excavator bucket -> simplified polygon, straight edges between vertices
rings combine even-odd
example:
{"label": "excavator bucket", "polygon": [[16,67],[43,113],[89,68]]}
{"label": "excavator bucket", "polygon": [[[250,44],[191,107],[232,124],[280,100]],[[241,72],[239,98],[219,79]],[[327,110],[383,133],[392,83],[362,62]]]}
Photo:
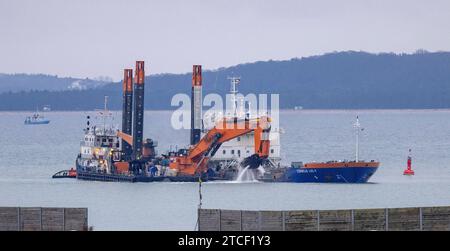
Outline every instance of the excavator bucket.
{"label": "excavator bucket", "polygon": [[256,169],[260,166],[265,162],[266,158],[261,158],[258,154],[254,154],[244,159],[240,164],[243,168],[249,167],[249,169]]}

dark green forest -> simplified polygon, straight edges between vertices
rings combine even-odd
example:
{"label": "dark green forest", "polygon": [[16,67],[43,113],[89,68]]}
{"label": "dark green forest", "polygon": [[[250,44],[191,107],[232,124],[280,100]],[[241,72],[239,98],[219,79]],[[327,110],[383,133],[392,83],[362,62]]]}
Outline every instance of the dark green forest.
{"label": "dark green forest", "polygon": [[[450,108],[450,52],[436,52],[430,53],[422,51],[412,54],[400,54],[388,53],[374,54],[363,52],[347,51],[281,61],[264,61],[244,64],[203,72],[203,94],[212,93],[226,94],[229,90],[229,76],[241,76],[239,91],[244,94],[251,93],[280,93],[280,108],[290,109],[296,106],[301,106],[306,109],[383,109],[391,108],[400,109]],[[110,96],[110,109],[120,109],[122,100],[121,95],[121,83],[113,83],[85,90],[39,90],[12,92],[4,92],[0,94],[0,110],[33,110],[38,106],[43,104],[50,105],[53,110],[90,110],[102,107],[104,94]],[[162,74],[146,76],[145,97],[145,109],[172,109],[170,103],[172,96],[178,93],[190,94],[191,82],[191,73],[181,74]],[[32,77],[28,85],[34,85]],[[203,64],[204,69],[209,67]]]}

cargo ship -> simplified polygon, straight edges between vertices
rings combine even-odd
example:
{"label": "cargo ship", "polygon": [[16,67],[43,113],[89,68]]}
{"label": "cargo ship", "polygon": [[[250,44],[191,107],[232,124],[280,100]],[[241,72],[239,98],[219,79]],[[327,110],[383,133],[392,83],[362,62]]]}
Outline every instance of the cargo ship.
{"label": "cargo ship", "polygon": [[363,130],[360,125],[358,116],[354,125],[356,132],[356,158],[352,161],[335,161],[303,163],[301,162],[292,162],[291,166],[287,168],[282,179],[287,182],[299,182],[340,183],[366,183],[372,177],[379,167],[380,163],[374,160],[368,161],[359,160],[359,133]]}

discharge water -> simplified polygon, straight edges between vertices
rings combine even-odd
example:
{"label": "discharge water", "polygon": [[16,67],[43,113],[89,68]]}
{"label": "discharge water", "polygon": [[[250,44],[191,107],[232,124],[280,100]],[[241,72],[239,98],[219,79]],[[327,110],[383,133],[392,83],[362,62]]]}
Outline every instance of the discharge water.
{"label": "discharge water", "polygon": [[239,171],[237,177],[235,181],[238,182],[258,182],[257,178],[260,176],[262,176],[264,173],[265,172],[263,167],[261,166],[256,169],[250,169],[248,165],[247,167],[239,167]]}

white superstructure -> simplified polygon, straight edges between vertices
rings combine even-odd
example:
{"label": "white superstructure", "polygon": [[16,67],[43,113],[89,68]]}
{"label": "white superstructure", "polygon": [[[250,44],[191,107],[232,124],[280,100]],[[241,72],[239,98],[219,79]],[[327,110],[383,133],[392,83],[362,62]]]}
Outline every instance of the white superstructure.
{"label": "white superstructure", "polygon": [[[223,166],[241,160],[254,154],[254,133],[252,132],[223,143],[219,149],[211,159],[210,162],[216,163],[219,162]],[[235,117],[242,118],[246,117],[251,118],[256,118],[257,114],[250,114],[251,109],[249,108],[245,113],[245,106],[243,97],[237,98],[237,86],[240,82],[240,78],[231,77],[231,87],[230,91],[232,104],[231,111],[227,111],[226,117]],[[270,150],[269,159],[274,166],[279,166],[281,160],[280,153],[280,128],[276,127],[272,127],[270,133]],[[204,117],[204,122],[206,131],[224,116],[221,114],[214,114],[209,117]]]}
{"label": "white superstructure", "polygon": [[120,160],[120,153],[116,150],[120,148],[120,140],[117,134],[118,127],[112,123],[113,117],[111,112],[107,108],[107,97],[105,97],[105,103],[104,110],[99,110],[98,115],[100,122],[93,126],[90,125],[90,116],[87,116],[87,127],[84,131],[84,136],[80,143],[80,153],[77,158],[77,168],[91,169],[88,171],[94,171],[106,173],[111,173],[112,160]]}

